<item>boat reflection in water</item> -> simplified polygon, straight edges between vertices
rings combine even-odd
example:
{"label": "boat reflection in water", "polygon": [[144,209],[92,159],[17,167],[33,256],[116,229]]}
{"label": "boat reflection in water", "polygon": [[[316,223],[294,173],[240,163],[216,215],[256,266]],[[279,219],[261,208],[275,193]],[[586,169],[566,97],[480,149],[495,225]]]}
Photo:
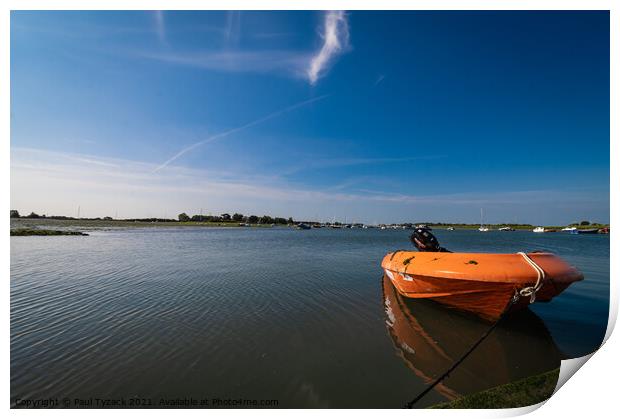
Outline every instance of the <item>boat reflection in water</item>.
{"label": "boat reflection in water", "polygon": [[[431,301],[406,299],[399,295],[389,279],[384,274],[383,283],[383,294],[387,328],[399,355],[410,369],[427,384],[431,383],[453,365],[483,334],[492,325],[474,316],[455,311]],[[503,320],[479,346],[448,377],[436,386],[435,390],[449,400],[552,370],[559,367],[562,355],[542,320],[527,308],[511,315]]]}

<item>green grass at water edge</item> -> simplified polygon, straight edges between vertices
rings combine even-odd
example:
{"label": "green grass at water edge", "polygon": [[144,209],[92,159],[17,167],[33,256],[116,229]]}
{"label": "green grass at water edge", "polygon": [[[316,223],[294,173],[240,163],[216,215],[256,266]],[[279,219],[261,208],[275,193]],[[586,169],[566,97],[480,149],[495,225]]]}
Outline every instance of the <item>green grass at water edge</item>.
{"label": "green grass at water edge", "polygon": [[528,406],[542,402],[550,398],[557,384],[559,373],[559,368],[539,375],[532,376],[521,380],[496,387],[477,393],[459,398],[450,402],[443,403],[429,407],[435,409],[491,409],[512,408]]}

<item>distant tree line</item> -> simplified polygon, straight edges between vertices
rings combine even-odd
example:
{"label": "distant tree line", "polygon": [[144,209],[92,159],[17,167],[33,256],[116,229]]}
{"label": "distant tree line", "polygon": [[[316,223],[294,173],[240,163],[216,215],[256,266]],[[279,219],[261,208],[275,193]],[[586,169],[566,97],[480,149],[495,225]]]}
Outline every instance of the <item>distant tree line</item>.
{"label": "distant tree line", "polygon": [[73,219],[73,217],[59,216],[46,216],[45,214],[41,215],[38,214],[34,212],[32,212],[28,215],[23,216],[23,215],[18,214],[20,213],[16,210],[10,210],[10,218],[27,218],[36,219],[40,218],[59,219]]}
{"label": "distant tree line", "polygon": [[[112,221],[115,219],[110,216],[90,218],[83,217],[79,218],[67,216],[63,216],[53,215],[49,216],[44,214],[40,215],[34,212],[24,216],[19,214],[18,210],[10,210],[10,218],[34,219],[38,219],[69,220],[97,220]],[[131,218],[129,219],[123,219],[120,221],[145,222],[175,222],[175,219],[157,218]]]}
{"label": "distant tree line", "polygon": [[[231,222],[255,224],[281,224],[283,225],[296,223],[291,216],[287,219],[281,217],[273,217],[266,215],[261,216],[253,215],[248,216],[238,213],[231,214],[225,213],[219,215],[196,215],[190,216],[185,213],[180,213],[177,219],[181,222],[215,222],[222,223]],[[22,215],[16,210],[10,210],[10,218],[16,218],[37,219],[41,218],[59,220],[75,220],[79,219],[75,217],[53,215],[49,216],[44,214],[40,215],[34,212],[27,215]],[[409,227],[421,224],[429,226],[475,226],[479,223],[453,223],[431,222],[418,222],[414,223],[404,223],[400,224]],[[175,219],[159,218],[129,218],[121,221],[142,222],[175,222]],[[585,220],[579,222],[571,223],[570,226],[589,226],[604,225],[599,223]],[[496,224],[514,227],[532,227],[532,224],[502,223]],[[79,218],[83,220],[100,220],[111,221],[115,219],[107,215],[106,217],[88,218]],[[342,225],[342,223],[335,221],[333,225]],[[311,224],[317,222],[305,222]]]}
{"label": "distant tree line", "polygon": [[[268,215],[259,216],[253,215],[246,216],[239,213],[230,214],[226,213],[219,215],[196,215],[190,216],[185,213],[180,213],[177,219],[181,222],[187,222],[191,221],[198,222],[232,222],[256,224],[294,224],[293,217],[286,218],[280,217],[272,217]],[[18,218],[37,219],[41,218],[61,220],[76,220],[79,218],[64,216],[50,216],[42,215],[32,212],[28,215],[22,215],[16,210],[10,210],[10,218]],[[163,218],[154,218],[133,218],[123,219],[119,221],[144,222],[175,222],[178,220]],[[101,220],[110,221],[115,220],[111,217],[107,216],[106,217],[88,218],[83,217],[78,219],[85,220]]]}
{"label": "distant tree line", "polygon": [[187,222],[191,221],[196,222],[231,222],[255,224],[293,224],[294,222],[293,218],[289,217],[288,219],[281,217],[273,217],[266,215],[261,216],[253,215],[248,216],[238,213],[231,215],[228,213],[224,213],[220,215],[205,215],[199,214],[191,216],[185,213],[181,213],[178,216],[178,222]]}
{"label": "distant tree line", "polygon": [[34,212],[32,212],[28,215],[20,215],[18,211],[16,210],[10,210],[10,218],[27,218],[36,219],[40,218],[61,219],[73,219],[72,217],[60,216],[46,216],[45,214],[41,215],[38,214]]}
{"label": "distant tree line", "polygon": [[578,222],[572,223],[571,222],[570,226],[593,226],[606,225],[608,224],[596,222],[591,222],[586,220]]}
{"label": "distant tree line", "polygon": [[[160,218],[151,217],[153,218],[132,218],[119,220],[119,221],[140,222],[176,222],[176,220],[174,219]],[[114,220],[110,217],[105,217],[102,219],[107,220]]]}

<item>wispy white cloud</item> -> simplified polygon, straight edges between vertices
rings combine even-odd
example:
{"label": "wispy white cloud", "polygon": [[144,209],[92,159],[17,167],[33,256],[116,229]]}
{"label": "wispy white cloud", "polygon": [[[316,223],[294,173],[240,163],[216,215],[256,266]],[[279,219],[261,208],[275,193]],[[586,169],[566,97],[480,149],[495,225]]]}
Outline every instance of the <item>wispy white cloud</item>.
{"label": "wispy white cloud", "polygon": [[113,215],[117,209],[120,217],[174,217],[177,213],[198,211],[200,207],[215,213],[235,211],[312,219],[316,216],[325,219],[349,217],[364,222],[431,221],[441,219],[449,221],[478,221],[480,207],[495,208],[495,219],[488,222],[504,222],[518,216],[521,222],[545,222],[545,213],[549,222],[558,222],[556,217],[560,209],[567,222],[572,222],[586,214],[604,221],[608,220],[608,214],[596,215],[597,208],[608,206],[608,195],[597,190],[543,190],[423,195],[388,192],[384,189],[346,192],[293,184],[258,175],[248,176],[175,166],[161,173],[152,173],[155,165],[144,162],[12,147],[11,152],[11,207],[22,212],[44,212],[48,214],[72,215],[79,204],[82,208],[82,216],[98,216]]}
{"label": "wispy white cloud", "polygon": [[177,52],[138,52],[134,54],[140,57],[173,64],[183,65],[216,71],[242,73],[274,73],[286,76],[301,77],[303,73],[303,69],[309,58],[308,54],[296,51],[274,50],[250,51],[228,50],[223,51]]}
{"label": "wispy white cloud", "polygon": [[348,49],[349,45],[349,32],[347,16],[344,11],[329,11],[325,13],[323,30],[322,34],[323,44],[317,54],[312,57],[307,72],[307,76],[310,83],[314,85],[325,72],[328,67],[335,57]]}
{"label": "wispy white cloud", "polygon": [[317,158],[305,161],[298,164],[283,171],[282,175],[289,175],[303,171],[330,168],[365,165],[376,165],[409,162],[419,160],[432,160],[447,157],[443,155],[431,155],[427,156],[416,156],[392,158],[382,158],[378,157],[374,158],[358,158],[354,157],[348,158]]}
{"label": "wispy white cloud", "polygon": [[379,75],[374,84],[374,86],[376,86],[380,84],[385,79],[385,75],[381,74],[382,75]]}
{"label": "wispy white cloud", "polygon": [[154,19],[156,32],[159,40],[162,44],[166,44],[166,32],[164,12],[160,10],[153,12]]}
{"label": "wispy white cloud", "polygon": [[325,205],[330,208],[335,204],[347,205],[362,198],[351,194],[328,192],[296,186],[260,176],[237,176],[199,169],[192,169],[176,166],[168,168],[164,174],[153,171],[154,165],[148,163],[118,159],[108,159],[71,153],[52,152],[44,150],[13,148],[11,152],[12,205],[18,209],[59,214],[72,214],[76,206],[81,204],[84,211],[89,208],[88,216],[99,216],[110,215],[117,208],[122,209],[121,217],[163,216],[164,208],[174,214],[202,206],[208,201],[211,210],[231,211],[238,210],[246,212],[288,215],[299,214],[307,205]]}
{"label": "wispy white cloud", "polygon": [[[337,56],[349,50],[349,30],[347,16],[344,11],[327,11],[325,15],[321,33],[322,45],[318,53],[306,50],[274,49],[243,50],[237,48],[241,31],[241,16],[239,12],[232,12],[228,13],[225,26],[221,29],[225,43],[225,49],[218,51],[213,50],[191,51],[132,51],[131,55],[143,58],[174,64],[196,67],[214,71],[245,73],[270,73],[307,80],[313,85],[325,74]],[[166,35],[164,17],[162,12],[155,12],[157,31],[161,41],[165,43]],[[281,37],[282,33],[256,33],[255,37]]]}
{"label": "wispy white cloud", "polygon": [[224,31],[226,41],[228,44],[233,43],[238,43],[240,38],[241,30],[241,11],[228,11],[226,20],[225,33]]}
{"label": "wispy white cloud", "polygon": [[211,136],[205,139],[190,145],[182,149],[152,171],[156,172],[164,168],[183,155],[196,148],[203,145],[214,141],[219,140],[241,131],[260,124],[294,110],[326,98],[328,96],[326,95],[321,96],[303,101],[282,109],[243,125]]}

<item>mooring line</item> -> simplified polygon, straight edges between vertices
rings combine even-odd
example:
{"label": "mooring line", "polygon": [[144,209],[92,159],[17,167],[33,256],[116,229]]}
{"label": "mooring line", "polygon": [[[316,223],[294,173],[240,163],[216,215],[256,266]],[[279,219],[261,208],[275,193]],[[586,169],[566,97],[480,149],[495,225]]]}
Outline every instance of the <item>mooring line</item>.
{"label": "mooring line", "polygon": [[471,346],[467,352],[466,352],[445,372],[416,397],[411,401],[405,404],[405,408],[411,409],[414,405],[442,381],[468,357],[484,340],[506,316],[511,307],[518,301],[520,296],[518,290],[508,304],[496,322],[492,324],[490,328]]}

